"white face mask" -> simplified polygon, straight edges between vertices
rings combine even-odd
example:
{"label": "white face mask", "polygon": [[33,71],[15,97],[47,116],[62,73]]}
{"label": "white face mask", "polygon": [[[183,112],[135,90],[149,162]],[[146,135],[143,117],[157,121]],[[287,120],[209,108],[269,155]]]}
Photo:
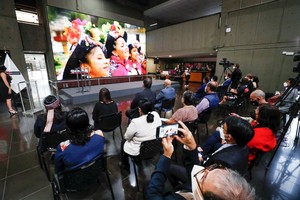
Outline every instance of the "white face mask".
{"label": "white face mask", "polygon": [[286,82],[284,82],[283,85],[284,87],[288,87],[288,83]]}
{"label": "white face mask", "polygon": [[[194,177],[196,173],[201,172],[199,171],[204,170],[204,167],[196,165],[195,164],[191,172],[192,192],[195,200],[204,200],[203,196],[197,183],[197,181],[195,177]],[[204,173],[197,175],[198,180],[200,181],[202,177],[204,174]]]}
{"label": "white face mask", "polygon": [[236,69],[235,65],[233,68],[234,69]]}

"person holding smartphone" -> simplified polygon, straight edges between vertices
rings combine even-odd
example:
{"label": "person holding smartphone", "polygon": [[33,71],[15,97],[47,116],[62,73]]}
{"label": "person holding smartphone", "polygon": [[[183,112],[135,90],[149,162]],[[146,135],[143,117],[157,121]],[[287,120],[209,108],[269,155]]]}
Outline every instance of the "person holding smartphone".
{"label": "person holding smartphone", "polygon": [[[150,181],[146,191],[146,199],[177,199],[181,200],[188,199],[232,199],[255,200],[255,191],[239,173],[233,170],[219,164],[216,164],[205,167],[199,166],[199,161],[197,157],[197,144],[192,134],[186,126],[179,120],[179,124],[183,127],[178,129],[182,133],[180,136],[176,135],[172,137],[167,137],[162,139],[162,142],[164,153],[160,158],[153,173],[152,173]],[[165,192],[165,185],[169,172],[172,171],[171,166],[171,158],[174,151],[174,147],[172,143],[173,139],[175,139],[184,145],[185,169],[183,166],[183,172],[176,172],[180,175],[185,176],[187,181],[191,184],[191,190],[174,192]],[[221,185],[225,187],[220,187]]]}

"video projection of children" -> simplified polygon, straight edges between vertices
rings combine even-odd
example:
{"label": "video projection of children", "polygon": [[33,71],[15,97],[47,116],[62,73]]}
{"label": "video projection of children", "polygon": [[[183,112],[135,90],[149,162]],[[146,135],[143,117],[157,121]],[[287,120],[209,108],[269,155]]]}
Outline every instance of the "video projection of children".
{"label": "video projection of children", "polygon": [[145,33],[145,28],[138,27],[133,25],[76,12],[49,6],[47,7],[48,13],[49,25],[57,80],[65,80],[74,79],[83,74],[91,78],[118,76],[139,75],[146,74],[144,63],[145,59],[145,46],[146,42]]}

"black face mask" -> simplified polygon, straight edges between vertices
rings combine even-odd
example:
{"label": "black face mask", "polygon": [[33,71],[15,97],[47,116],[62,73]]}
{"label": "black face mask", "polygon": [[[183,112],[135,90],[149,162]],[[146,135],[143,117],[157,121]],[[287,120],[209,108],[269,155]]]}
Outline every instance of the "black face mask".
{"label": "black face mask", "polygon": [[258,101],[250,101],[250,102],[252,106],[257,106],[255,107],[259,106],[259,105]]}
{"label": "black face mask", "polygon": [[255,110],[254,110],[250,112],[250,117],[254,120],[256,120],[256,115]]}

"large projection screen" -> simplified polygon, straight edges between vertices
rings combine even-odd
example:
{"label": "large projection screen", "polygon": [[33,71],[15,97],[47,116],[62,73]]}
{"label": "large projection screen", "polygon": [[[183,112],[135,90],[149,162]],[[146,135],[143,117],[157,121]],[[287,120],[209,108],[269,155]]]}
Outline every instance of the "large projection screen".
{"label": "large projection screen", "polygon": [[145,43],[146,45],[145,28],[129,24],[125,22],[121,22],[81,13],[49,6],[47,8],[52,47],[56,72],[57,80],[75,79],[79,76],[84,75],[90,78],[107,77],[120,76],[139,75],[146,74]]}

